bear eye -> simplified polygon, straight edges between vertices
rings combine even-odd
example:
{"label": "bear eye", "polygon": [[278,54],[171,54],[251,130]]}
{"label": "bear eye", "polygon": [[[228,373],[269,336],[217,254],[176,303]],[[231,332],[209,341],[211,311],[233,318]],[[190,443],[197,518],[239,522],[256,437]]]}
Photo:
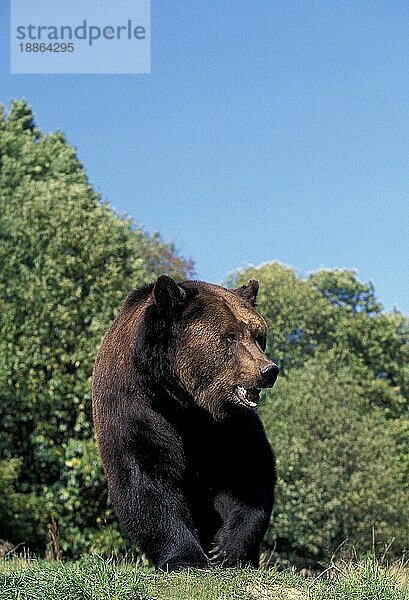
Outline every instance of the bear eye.
{"label": "bear eye", "polygon": [[258,334],[256,338],[256,341],[263,351],[265,351],[266,347],[266,333],[264,332],[259,334]]}
{"label": "bear eye", "polygon": [[236,343],[237,341],[237,335],[235,333],[231,332],[232,333],[227,334],[226,338],[227,342],[232,343]]}

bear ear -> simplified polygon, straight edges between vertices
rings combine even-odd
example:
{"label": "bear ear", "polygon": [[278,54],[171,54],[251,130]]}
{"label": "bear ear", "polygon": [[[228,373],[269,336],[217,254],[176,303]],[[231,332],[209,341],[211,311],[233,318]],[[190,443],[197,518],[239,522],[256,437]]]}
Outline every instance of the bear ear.
{"label": "bear ear", "polygon": [[186,291],[170,277],[165,275],[161,275],[154,284],[153,293],[153,298],[160,314],[165,316],[169,316],[183,306],[186,298]]}
{"label": "bear ear", "polygon": [[259,283],[256,279],[251,279],[247,284],[240,287],[232,291],[247,302],[254,307],[256,303],[257,294],[259,289]]}

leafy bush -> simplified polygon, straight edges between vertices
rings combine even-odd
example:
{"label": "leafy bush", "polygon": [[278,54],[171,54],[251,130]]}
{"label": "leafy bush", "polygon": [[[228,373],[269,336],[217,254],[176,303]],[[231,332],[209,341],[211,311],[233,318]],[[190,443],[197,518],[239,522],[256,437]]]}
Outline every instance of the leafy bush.
{"label": "leafy bush", "polygon": [[229,277],[229,285],[240,285],[252,277],[260,280],[258,307],[269,323],[268,351],[280,362],[283,372],[261,409],[267,432],[277,455],[278,481],[274,518],[267,539],[268,545],[282,552],[313,560],[328,559],[340,544],[344,551],[366,552],[372,549],[373,537],[378,548],[387,548],[391,554],[399,554],[409,546],[409,441],[408,394],[409,330],[407,318],[398,312],[385,313],[375,297],[372,285],[360,283],[353,272],[339,270],[318,272],[305,279],[299,278],[291,268],[272,263],[238,272]]}
{"label": "leafy bush", "polygon": [[328,559],[337,548],[346,542],[345,548],[364,553],[371,549],[374,534],[378,550],[384,550],[390,543],[390,551],[398,554],[405,549],[409,534],[409,489],[404,460],[397,450],[394,422],[387,420],[379,407],[373,406],[366,386],[359,383],[367,374],[354,356],[341,355],[338,350],[320,353],[307,361],[302,369],[293,369],[286,378],[280,380],[275,391],[270,394],[262,410],[267,431],[277,455],[278,482],[274,521],[269,534],[270,546],[277,540],[277,549],[321,560]]}
{"label": "leafy bush", "polygon": [[[31,535],[18,524],[8,526],[8,536],[13,543],[27,542],[34,550],[43,550],[51,514],[57,516],[61,531],[61,544],[67,554],[77,555],[101,540],[101,525],[110,520],[111,510],[106,504],[105,482],[100,469],[94,442],[91,422],[90,393],[92,366],[101,337],[114,317],[123,299],[132,288],[150,281],[163,271],[181,279],[193,271],[191,262],[178,256],[171,244],[164,244],[158,234],[151,236],[115,215],[93,190],[80,163],[60,132],[43,136],[34,124],[32,112],[24,102],[13,102],[8,116],[0,114],[0,357],[0,459],[19,459],[22,468],[15,487],[25,498],[27,505],[35,499],[31,520],[35,525]],[[114,528],[112,535],[116,541],[118,535]]]}

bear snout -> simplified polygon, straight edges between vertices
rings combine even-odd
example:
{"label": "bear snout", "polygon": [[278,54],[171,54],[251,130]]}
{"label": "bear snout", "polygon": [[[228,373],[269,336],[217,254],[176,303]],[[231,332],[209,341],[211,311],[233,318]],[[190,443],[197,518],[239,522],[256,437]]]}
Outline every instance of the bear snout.
{"label": "bear snout", "polygon": [[279,369],[277,365],[273,362],[272,362],[267,364],[267,365],[260,369],[260,374],[259,385],[256,387],[267,388],[272,387],[276,380],[279,373]]}

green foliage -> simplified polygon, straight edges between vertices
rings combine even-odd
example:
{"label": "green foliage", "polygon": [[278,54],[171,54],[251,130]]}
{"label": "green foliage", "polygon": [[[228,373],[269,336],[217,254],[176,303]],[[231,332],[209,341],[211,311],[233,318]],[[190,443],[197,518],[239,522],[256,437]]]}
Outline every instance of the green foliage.
{"label": "green foliage", "polygon": [[258,303],[270,327],[268,349],[271,354],[278,357],[283,371],[303,365],[306,358],[313,355],[318,350],[341,346],[359,357],[378,379],[384,380],[407,400],[402,400],[402,407],[390,406],[392,413],[406,411],[409,394],[409,319],[397,311],[390,313],[381,312],[382,307],[375,297],[372,284],[363,284],[358,281],[354,272],[343,270],[323,270],[312,274],[306,279],[299,278],[295,271],[278,263],[270,263],[258,268],[254,267],[237,271],[228,278],[227,283],[230,287],[241,285],[251,277],[261,281]]}
{"label": "green foliage", "polygon": [[267,351],[272,355],[280,359],[280,365],[282,372],[296,366],[302,366],[307,356],[313,355],[318,345],[322,344],[329,345],[333,342],[333,332],[336,326],[336,316],[329,302],[313,286],[298,278],[292,268],[282,266],[278,263],[272,263],[259,268],[251,268],[233,273],[227,280],[228,287],[237,287],[245,283],[252,278],[259,279],[261,286],[258,294],[257,303],[269,325],[269,333],[267,345]]}
{"label": "green foliage", "polygon": [[372,283],[364,284],[358,281],[354,272],[346,270],[335,270],[323,269],[310,275],[308,279],[313,285],[332,305],[340,307],[355,314],[361,310],[367,314],[377,313],[382,309],[382,305],[377,301]]}
{"label": "green foliage", "polygon": [[372,548],[374,535],[376,548],[388,548],[390,553],[399,554],[407,548],[409,537],[409,443],[408,390],[409,334],[408,319],[398,312],[384,313],[371,284],[361,284],[352,271],[324,270],[301,280],[292,269],[274,263],[234,273],[229,280],[229,285],[240,285],[251,278],[258,278],[261,284],[258,306],[270,325],[268,350],[283,366],[283,373],[261,409],[267,432],[277,455],[278,481],[274,520],[266,541],[280,551],[313,560],[326,560],[342,544],[344,549],[366,552]]}
{"label": "green foliage", "polygon": [[26,542],[36,549],[44,548],[48,523],[52,513],[57,516],[61,530],[63,550],[74,555],[93,547],[93,536],[101,538],[101,523],[110,522],[104,480],[99,468],[91,424],[90,395],[91,372],[97,346],[127,293],[134,287],[153,280],[158,274],[166,272],[180,279],[192,272],[192,263],[178,256],[172,244],[164,244],[158,234],[151,236],[115,215],[93,190],[73,148],[68,145],[60,132],[43,136],[35,126],[30,108],[22,101],[12,103],[8,117],[1,113],[0,130],[0,459],[20,458],[21,468],[17,488],[28,500],[37,497],[33,518],[41,534],[27,536],[20,527],[10,528],[9,539],[15,543]]}
{"label": "green foliage", "polygon": [[270,394],[263,410],[264,423],[277,453],[278,483],[274,525],[270,532],[270,545],[277,539],[279,548],[325,561],[345,541],[359,553],[364,553],[371,548],[374,532],[377,547],[381,550],[391,543],[390,550],[398,554],[403,551],[409,538],[409,483],[406,477],[403,459],[396,450],[396,435],[393,422],[386,420],[381,408],[370,405],[371,399],[367,388],[359,383],[366,374],[355,358],[332,351],[318,354],[305,363],[304,368],[292,370],[287,377],[280,380],[276,390]]}
{"label": "green foliage", "polygon": [[22,513],[24,509],[24,496],[15,492],[14,485],[18,475],[21,461],[17,458],[9,461],[0,461],[0,526],[1,538],[7,539],[10,533],[22,518]]}
{"label": "green foliage", "polygon": [[[44,553],[52,514],[58,521],[63,555],[76,557],[85,552],[109,555],[128,551],[108,502],[106,486],[97,455],[91,423],[90,394],[92,364],[100,340],[129,290],[166,272],[181,280],[192,273],[192,263],[178,256],[173,244],[164,243],[159,234],[150,235],[118,216],[94,192],[79,161],[61,132],[44,135],[35,125],[31,110],[24,101],[15,101],[6,116],[0,105],[0,538]],[[277,455],[278,483],[274,520],[267,538],[267,545],[303,560],[326,560],[340,544],[365,552],[373,549],[373,531],[376,546],[397,555],[409,545],[409,412],[409,320],[399,312],[384,313],[371,284],[361,283],[352,270],[323,270],[301,279],[290,267],[274,263],[233,273],[227,282],[233,287],[255,277],[261,281],[258,304],[269,325],[268,352],[280,361],[281,377],[261,408],[266,428]]]}

